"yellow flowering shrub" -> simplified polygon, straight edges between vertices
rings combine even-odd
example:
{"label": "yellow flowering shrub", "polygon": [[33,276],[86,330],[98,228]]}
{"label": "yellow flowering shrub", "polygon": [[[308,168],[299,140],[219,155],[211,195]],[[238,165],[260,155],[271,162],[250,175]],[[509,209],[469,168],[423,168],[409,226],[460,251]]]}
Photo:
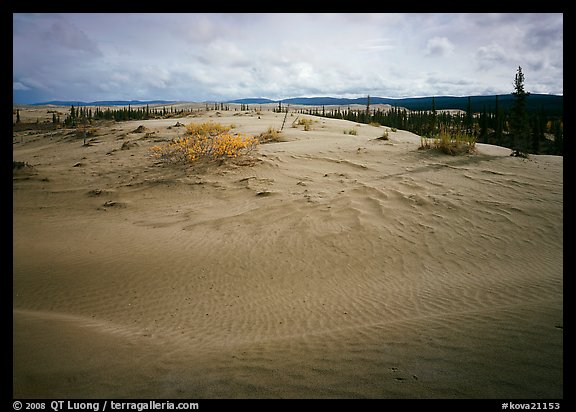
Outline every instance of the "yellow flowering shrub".
{"label": "yellow flowering shrub", "polygon": [[152,147],[152,151],[154,156],[168,162],[184,162],[188,161],[192,162],[201,159],[216,159],[235,158],[250,152],[258,145],[258,140],[254,137],[250,135],[230,133],[232,126],[225,126],[217,123],[209,122],[203,123],[192,123],[186,126],[186,131],[184,137],[179,138],[166,144]]}

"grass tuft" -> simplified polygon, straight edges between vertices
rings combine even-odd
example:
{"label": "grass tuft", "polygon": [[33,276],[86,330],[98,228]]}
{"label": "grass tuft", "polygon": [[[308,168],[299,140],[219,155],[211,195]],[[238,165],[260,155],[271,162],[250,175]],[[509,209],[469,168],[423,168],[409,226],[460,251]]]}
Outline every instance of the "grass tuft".
{"label": "grass tuft", "polygon": [[434,149],[446,154],[454,155],[474,153],[475,149],[476,139],[475,137],[462,132],[452,132],[442,127],[439,133],[435,138],[421,137],[421,144],[419,149],[425,150]]}
{"label": "grass tuft", "polygon": [[267,143],[280,142],[281,140],[281,132],[271,127],[269,127],[266,131],[261,133],[258,137],[258,141],[261,143]]}

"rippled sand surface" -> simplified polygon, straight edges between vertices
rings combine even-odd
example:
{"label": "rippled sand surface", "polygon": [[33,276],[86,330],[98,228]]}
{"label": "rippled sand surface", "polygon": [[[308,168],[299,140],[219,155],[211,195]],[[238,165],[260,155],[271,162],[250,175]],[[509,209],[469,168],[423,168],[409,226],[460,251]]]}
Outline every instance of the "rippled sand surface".
{"label": "rippled sand surface", "polygon": [[[98,397],[235,398],[562,398],[563,388],[563,160],[554,156],[509,157],[509,149],[479,144],[477,154],[453,157],[419,149],[420,137],[404,131],[389,132],[389,141],[377,140],[387,128],[313,117],[312,130],[285,126],[280,143],[262,144],[250,158],[207,167],[186,167],[156,163],[149,148],[183,132],[173,124],[212,120],[254,135],[281,125],[285,115],[264,111],[260,114],[227,112],[216,116],[115,123],[100,127],[89,147],[64,131],[15,132],[12,157],[31,166],[13,170],[13,397]],[[148,133],[133,133],[142,124]]]}

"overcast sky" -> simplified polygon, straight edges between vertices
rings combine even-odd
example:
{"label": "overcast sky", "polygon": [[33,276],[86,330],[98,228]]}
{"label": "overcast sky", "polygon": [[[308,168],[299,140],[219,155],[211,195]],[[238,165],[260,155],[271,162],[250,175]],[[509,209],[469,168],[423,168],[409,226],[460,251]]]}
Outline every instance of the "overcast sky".
{"label": "overcast sky", "polygon": [[146,100],[221,101],[249,97],[283,98],[309,96],[359,97],[367,95],[383,97],[458,96],[511,93],[517,68],[521,65],[525,78],[525,90],[534,93],[563,94],[563,15],[534,13],[522,14],[348,14],[163,14],[13,14],[13,100],[17,103],[29,103],[53,100]]}

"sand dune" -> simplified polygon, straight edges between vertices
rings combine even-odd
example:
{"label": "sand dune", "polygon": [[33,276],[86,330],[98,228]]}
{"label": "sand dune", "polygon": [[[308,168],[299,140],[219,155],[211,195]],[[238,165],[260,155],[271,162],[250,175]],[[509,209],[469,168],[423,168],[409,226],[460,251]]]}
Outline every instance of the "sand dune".
{"label": "sand dune", "polygon": [[[311,131],[290,127],[290,116],[279,143],[262,144],[248,159],[209,166],[162,165],[150,156],[150,147],[182,133],[174,124],[211,120],[236,126],[235,130],[256,135],[283,122],[283,113],[239,114],[233,111],[188,118],[115,123],[101,126],[88,147],[65,131],[15,132],[12,157],[31,166],[13,170],[13,239],[14,397],[326,398],[562,398],[563,390],[563,158],[537,155],[527,159],[510,157],[508,149],[478,144],[478,154],[453,157],[419,149],[420,138],[406,131],[389,132],[390,141],[378,140],[385,128],[315,117]],[[142,124],[146,133],[133,132]],[[356,136],[344,133],[356,128]]]}

